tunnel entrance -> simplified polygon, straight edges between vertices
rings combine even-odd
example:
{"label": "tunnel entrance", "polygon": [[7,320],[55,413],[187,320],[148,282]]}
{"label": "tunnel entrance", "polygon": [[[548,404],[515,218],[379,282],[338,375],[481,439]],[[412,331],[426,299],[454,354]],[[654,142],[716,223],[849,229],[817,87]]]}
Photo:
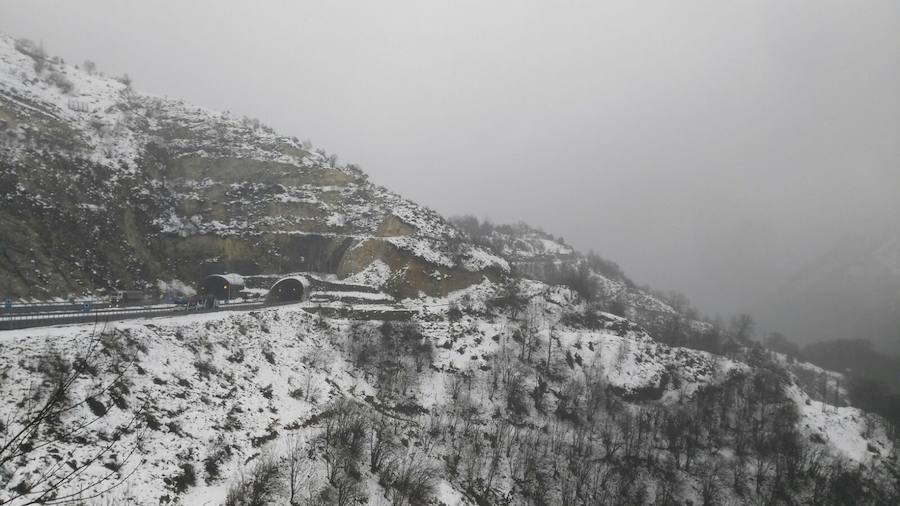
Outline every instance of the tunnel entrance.
{"label": "tunnel entrance", "polygon": [[206,277],[201,282],[198,291],[200,295],[210,296],[220,300],[234,299],[239,296],[240,292],[244,289],[244,280],[239,274],[215,274]]}
{"label": "tunnel entrance", "polygon": [[271,302],[297,302],[305,300],[309,298],[309,293],[310,283],[307,278],[299,276],[293,276],[279,279],[271,288],[266,299]]}

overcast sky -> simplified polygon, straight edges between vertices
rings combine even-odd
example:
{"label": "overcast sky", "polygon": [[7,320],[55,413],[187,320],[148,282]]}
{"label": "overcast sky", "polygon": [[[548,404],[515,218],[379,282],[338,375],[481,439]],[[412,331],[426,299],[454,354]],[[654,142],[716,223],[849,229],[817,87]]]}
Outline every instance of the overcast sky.
{"label": "overcast sky", "polygon": [[286,134],[305,138],[366,170],[375,181],[447,215],[467,213],[501,222],[524,220],[620,263],[637,282],[685,292],[706,312],[729,314],[748,306],[847,232],[900,216],[900,2],[892,0],[619,1],[291,1],[73,1],[3,0],[0,4],[0,31],[42,41],[48,52],[77,63],[90,58],[107,74],[130,73],[137,89],[258,118]]}

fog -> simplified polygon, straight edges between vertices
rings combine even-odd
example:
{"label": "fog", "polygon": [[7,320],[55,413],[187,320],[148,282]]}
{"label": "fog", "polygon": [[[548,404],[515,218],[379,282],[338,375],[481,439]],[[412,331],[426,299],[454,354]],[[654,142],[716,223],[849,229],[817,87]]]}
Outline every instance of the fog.
{"label": "fog", "polygon": [[330,2],[120,1],[65,2],[6,0],[0,4],[0,31],[42,41],[48,51],[74,63],[90,59],[106,74],[130,74],[137,89],[254,117],[284,133],[309,140],[368,171],[373,180],[446,215],[471,214],[501,222],[523,220],[619,263],[639,283],[685,292],[704,313],[728,315],[756,305],[798,270],[856,231],[900,230],[900,3],[895,1],[601,2]]}

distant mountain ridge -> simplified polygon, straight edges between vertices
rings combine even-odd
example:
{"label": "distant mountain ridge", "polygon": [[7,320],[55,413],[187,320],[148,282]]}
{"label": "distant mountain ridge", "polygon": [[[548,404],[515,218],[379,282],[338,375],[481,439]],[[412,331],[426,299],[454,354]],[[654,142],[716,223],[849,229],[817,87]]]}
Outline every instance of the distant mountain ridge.
{"label": "distant mountain ridge", "polygon": [[900,233],[879,229],[879,231],[854,234],[844,239],[783,283],[767,300],[761,301],[754,310],[766,327],[783,333],[789,338],[802,343],[840,339],[867,339],[879,348],[900,354]]}

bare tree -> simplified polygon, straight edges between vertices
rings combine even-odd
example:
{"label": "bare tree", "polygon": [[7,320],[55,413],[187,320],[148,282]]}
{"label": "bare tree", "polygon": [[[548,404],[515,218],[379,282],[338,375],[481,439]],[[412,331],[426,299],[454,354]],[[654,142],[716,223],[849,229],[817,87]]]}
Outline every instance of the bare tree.
{"label": "bare tree", "polygon": [[365,442],[368,430],[368,422],[362,411],[361,407],[353,401],[341,399],[332,404],[331,408],[325,412],[323,440],[324,444],[323,452],[328,472],[328,478],[332,485],[337,487],[340,476],[347,470],[354,470],[363,454]]}
{"label": "bare tree", "polygon": [[507,308],[509,312],[511,319],[515,320],[518,319],[520,313],[526,306],[527,300],[522,292],[519,280],[515,278],[511,278],[503,287],[497,298],[497,303]]}
{"label": "bare tree", "polygon": [[395,437],[393,428],[386,421],[384,415],[379,422],[375,423],[370,434],[369,440],[370,468],[373,473],[379,472],[384,464],[392,457]]}
{"label": "bare tree", "polygon": [[327,364],[330,358],[323,342],[319,340],[315,340],[305,355],[301,358],[301,362],[306,368],[304,377],[305,379],[304,400],[308,402],[311,396],[312,382],[316,372]]}
{"label": "bare tree", "polygon": [[[76,348],[82,352],[70,360],[57,351],[51,350],[41,358],[37,368],[45,378],[41,384],[29,386],[17,408],[0,426],[0,476],[10,467],[36,457],[40,450],[84,435],[87,428],[106,417],[109,411],[100,399],[123,384],[134,359],[121,361],[118,353],[113,353],[114,359],[110,364],[101,364],[100,359],[104,349],[104,335],[95,328],[85,343]],[[116,449],[123,436],[136,431],[143,416],[143,407],[136,409],[125,423],[114,428],[110,438],[86,458],[57,461],[13,487],[9,496],[0,497],[0,505],[15,502],[22,505],[37,504],[57,504],[98,497],[125,482],[137,468],[125,473],[121,473],[137,449],[144,433],[139,431],[136,444],[123,452]],[[88,373],[98,371],[102,366],[115,373],[111,380],[86,390],[85,394],[74,396],[80,391],[81,383]],[[112,469],[100,476],[82,480],[94,465],[112,454],[125,454],[124,458]],[[62,419],[85,406],[90,407],[93,415],[84,420],[77,419],[67,423]]]}
{"label": "bare tree", "polygon": [[556,330],[555,324],[549,330],[547,342],[548,340],[547,357],[545,367],[545,372],[549,374],[551,365],[552,353],[552,344],[555,337],[554,334]]}
{"label": "bare tree", "polygon": [[537,345],[538,335],[544,322],[544,312],[546,308],[546,298],[542,295],[538,295],[531,299],[524,312],[520,323],[521,351],[522,358],[531,363],[532,355]]}
{"label": "bare tree", "polygon": [[295,435],[288,436],[286,444],[287,448],[286,460],[287,458],[287,482],[289,494],[289,504],[293,506],[300,504],[301,493],[304,483],[308,482],[309,476],[312,466],[309,456],[309,448],[306,440]]}
{"label": "bare tree", "polygon": [[755,322],[752,316],[747,313],[741,313],[733,318],[731,324],[732,330],[736,339],[740,342],[745,343],[752,337],[755,329]]}

